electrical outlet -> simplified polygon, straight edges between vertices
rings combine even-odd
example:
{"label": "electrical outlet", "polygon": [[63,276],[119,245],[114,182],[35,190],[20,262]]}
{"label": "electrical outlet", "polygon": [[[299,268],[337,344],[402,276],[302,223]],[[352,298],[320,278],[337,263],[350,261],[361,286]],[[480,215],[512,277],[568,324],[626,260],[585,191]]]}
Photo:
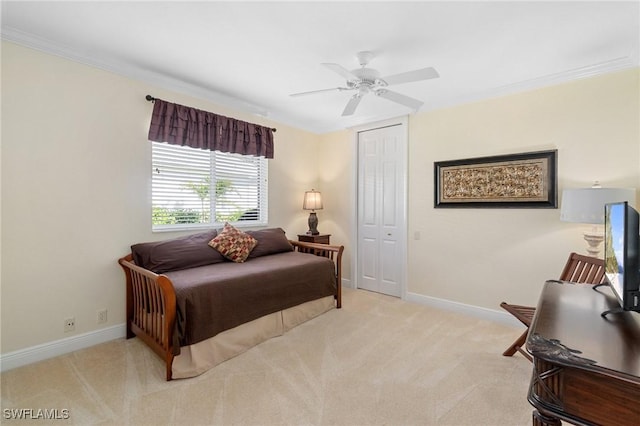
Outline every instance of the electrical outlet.
{"label": "electrical outlet", "polygon": [[70,332],[75,330],[75,318],[73,317],[71,317],[64,320],[64,332]]}
{"label": "electrical outlet", "polygon": [[107,321],[107,309],[102,309],[97,311],[97,323],[106,323]]}

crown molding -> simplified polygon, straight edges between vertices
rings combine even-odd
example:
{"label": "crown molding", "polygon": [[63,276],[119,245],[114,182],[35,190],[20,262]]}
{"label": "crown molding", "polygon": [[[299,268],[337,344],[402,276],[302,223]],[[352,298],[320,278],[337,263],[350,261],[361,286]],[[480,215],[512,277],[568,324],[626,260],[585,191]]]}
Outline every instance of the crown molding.
{"label": "crown molding", "polygon": [[585,66],[516,82],[482,91],[477,92],[473,94],[456,98],[449,101],[430,105],[428,110],[435,110],[505,96],[512,95],[543,88],[607,74],[628,69],[640,67],[637,55],[630,55],[616,58]]}
{"label": "crown molding", "polygon": [[[388,116],[366,117],[351,120],[347,123],[337,121],[332,125],[322,125],[312,120],[296,122],[276,111],[270,111],[265,107],[221,93],[215,90],[184,81],[133,65],[113,60],[105,60],[86,54],[80,53],[52,41],[9,27],[1,27],[1,39],[40,51],[130,78],[168,90],[174,91],[263,118],[267,118],[294,127],[317,134],[321,134],[355,127],[389,118]],[[426,105],[417,113],[452,107],[533,90],[586,78],[593,77],[640,66],[640,55],[636,52],[628,56],[623,56],[593,64],[517,82]]]}
{"label": "crown molding", "polygon": [[568,82],[610,73],[632,68],[638,66],[638,61],[630,56],[625,56],[585,66],[546,75],[498,87],[490,91],[499,96],[531,90],[543,87],[551,86]]}
{"label": "crown molding", "polygon": [[263,117],[270,116],[267,108],[250,102],[227,95],[211,89],[174,78],[146,69],[133,65],[114,60],[105,60],[86,54],[79,53],[62,45],[41,37],[9,27],[1,27],[1,39],[89,66],[130,78],[165,89],[181,93],[212,102],[220,105]]}

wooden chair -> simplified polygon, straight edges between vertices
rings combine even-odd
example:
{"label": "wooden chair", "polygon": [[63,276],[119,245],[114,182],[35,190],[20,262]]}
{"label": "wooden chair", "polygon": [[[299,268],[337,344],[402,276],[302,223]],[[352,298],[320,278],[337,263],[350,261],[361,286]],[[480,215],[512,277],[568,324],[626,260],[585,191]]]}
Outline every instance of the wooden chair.
{"label": "wooden chair", "polygon": [[[560,276],[559,280],[577,283],[592,284],[604,284],[606,280],[604,272],[604,260],[574,253],[571,254]],[[531,325],[535,312],[535,307],[510,304],[503,302],[499,305],[524,324],[527,328],[521,336],[510,346],[503,352],[503,356],[512,356],[517,351],[522,354],[531,361],[531,357],[523,348],[526,342],[529,326]]]}

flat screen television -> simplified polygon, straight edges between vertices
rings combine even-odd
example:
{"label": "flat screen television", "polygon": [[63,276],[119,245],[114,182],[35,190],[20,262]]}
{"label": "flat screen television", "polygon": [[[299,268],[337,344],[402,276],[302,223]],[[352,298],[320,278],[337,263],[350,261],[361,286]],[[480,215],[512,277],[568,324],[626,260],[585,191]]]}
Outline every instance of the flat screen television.
{"label": "flat screen television", "polygon": [[[639,214],[627,201],[605,204],[605,275],[620,305],[620,309],[614,310],[635,311],[640,312],[640,237]],[[606,311],[603,315],[613,311]]]}

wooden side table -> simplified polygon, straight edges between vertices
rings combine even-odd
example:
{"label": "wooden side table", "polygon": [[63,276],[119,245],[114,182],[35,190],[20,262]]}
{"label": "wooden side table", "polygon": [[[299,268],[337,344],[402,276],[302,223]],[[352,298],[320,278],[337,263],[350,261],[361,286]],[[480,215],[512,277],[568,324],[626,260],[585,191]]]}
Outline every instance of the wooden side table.
{"label": "wooden side table", "polygon": [[298,234],[298,241],[303,242],[317,243],[326,244],[330,244],[330,238],[331,234],[320,234],[316,235],[304,234]]}

